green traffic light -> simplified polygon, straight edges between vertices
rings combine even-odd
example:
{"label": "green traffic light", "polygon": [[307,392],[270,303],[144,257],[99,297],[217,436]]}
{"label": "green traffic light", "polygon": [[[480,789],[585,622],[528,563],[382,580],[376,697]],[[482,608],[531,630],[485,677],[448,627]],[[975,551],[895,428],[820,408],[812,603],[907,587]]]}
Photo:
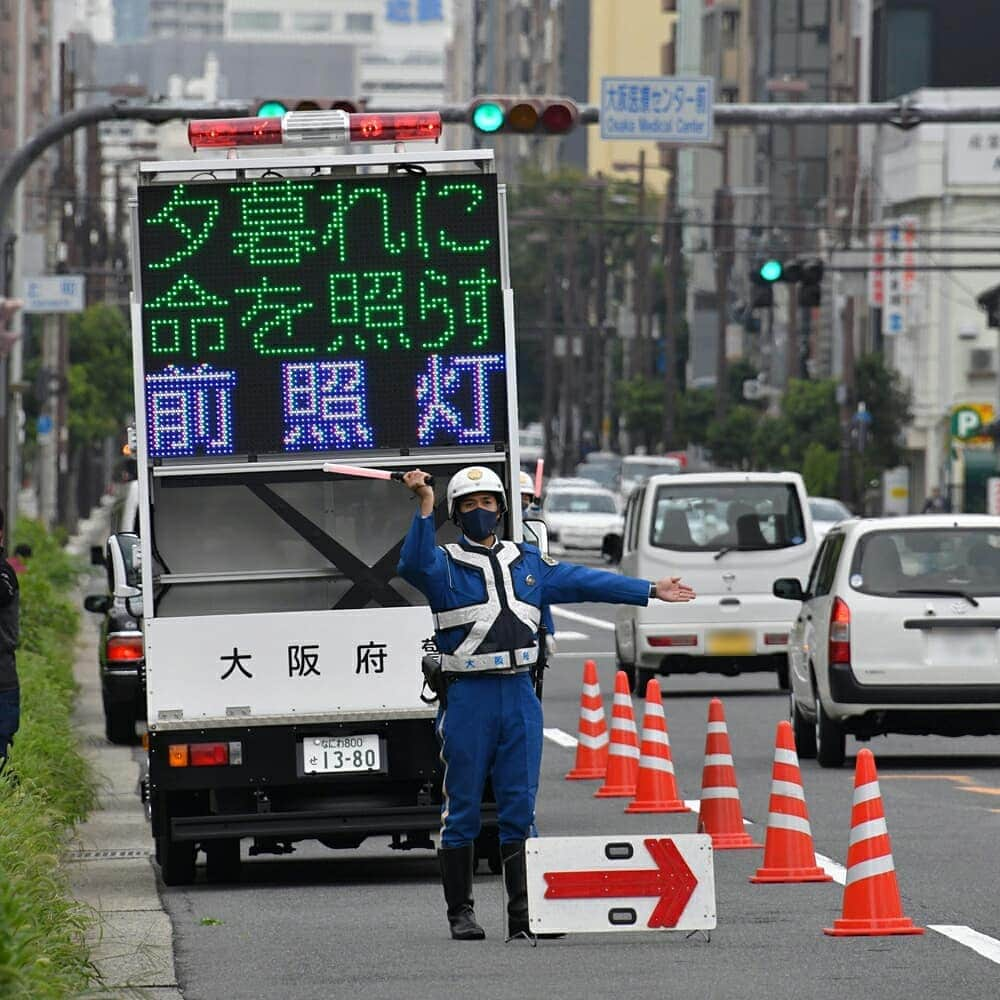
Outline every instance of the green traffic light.
{"label": "green traffic light", "polygon": [[262,103],[259,108],[257,113],[258,117],[282,117],[287,111],[285,105],[278,101],[273,100]]}
{"label": "green traffic light", "polygon": [[777,260],[768,260],[761,265],[759,269],[759,274],[762,279],[767,282],[776,282],[782,277],[783,271],[783,266],[781,262]]}
{"label": "green traffic light", "polygon": [[490,133],[496,132],[504,125],[504,113],[500,105],[490,102],[485,102],[475,108],[472,115],[472,125],[481,132]]}

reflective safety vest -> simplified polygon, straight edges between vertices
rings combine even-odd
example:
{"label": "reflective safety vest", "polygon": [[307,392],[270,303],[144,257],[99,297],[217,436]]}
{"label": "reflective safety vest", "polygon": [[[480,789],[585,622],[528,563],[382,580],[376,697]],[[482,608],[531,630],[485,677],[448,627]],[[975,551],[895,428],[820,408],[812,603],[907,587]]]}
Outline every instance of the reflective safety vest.
{"label": "reflective safety vest", "polygon": [[522,558],[522,550],[515,542],[501,542],[491,550],[474,551],[455,543],[443,546],[453,563],[478,573],[485,589],[485,600],[434,614],[436,630],[468,627],[466,634],[452,653],[442,653],[442,669],[449,672],[517,672],[529,669],[538,658],[537,635],[541,614],[539,607],[519,598],[511,575],[511,565]]}

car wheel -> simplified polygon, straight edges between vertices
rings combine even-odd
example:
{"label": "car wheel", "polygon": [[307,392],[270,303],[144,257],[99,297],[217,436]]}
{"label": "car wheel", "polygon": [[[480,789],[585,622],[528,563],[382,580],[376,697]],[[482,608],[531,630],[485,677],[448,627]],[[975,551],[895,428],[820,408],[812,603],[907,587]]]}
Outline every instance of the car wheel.
{"label": "car wheel", "polygon": [[637,668],[636,673],[636,683],[635,688],[640,697],[645,697],[647,686],[650,681],[658,676],[658,671],[654,669]]}
{"label": "car wheel", "polygon": [[636,689],[637,679],[637,669],[635,664],[626,664],[616,660],[616,671],[621,671],[625,673],[628,681],[629,692],[634,693]]}
{"label": "car wheel", "polygon": [[208,881],[212,883],[227,883],[239,881],[241,868],[240,841],[237,837],[219,840],[208,841],[203,846],[206,856],[206,872]]}
{"label": "car wheel", "polygon": [[121,745],[129,745],[136,743],[136,724],[137,718],[132,706],[112,703],[104,699],[105,729],[106,738],[111,743]]}
{"label": "car wheel", "polygon": [[790,670],[787,656],[782,656],[777,660],[776,670],[777,682],[780,690],[785,691],[790,691]]}
{"label": "car wheel", "polygon": [[196,845],[192,842],[177,842],[170,840],[169,835],[161,834],[156,837],[156,857],[160,867],[161,876],[165,885],[170,886],[188,885],[194,882],[195,874]]}
{"label": "car wheel", "polygon": [[793,690],[789,694],[790,704],[790,717],[793,729],[793,733],[798,755],[802,759],[815,759],[817,754],[816,737],[816,730],[814,724],[803,715]]}
{"label": "car wheel", "polygon": [[816,744],[816,759],[822,767],[840,767],[845,763],[846,735],[842,724],[830,718],[824,710],[818,693],[815,700],[816,719],[814,728]]}

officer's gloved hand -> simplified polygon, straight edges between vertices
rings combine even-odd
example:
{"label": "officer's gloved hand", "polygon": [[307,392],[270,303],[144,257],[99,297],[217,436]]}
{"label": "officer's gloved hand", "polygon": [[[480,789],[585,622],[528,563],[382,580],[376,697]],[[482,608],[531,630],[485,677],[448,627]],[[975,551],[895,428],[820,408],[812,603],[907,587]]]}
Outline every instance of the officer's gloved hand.
{"label": "officer's gloved hand", "polygon": [[555,638],[552,634],[546,634],[545,639],[547,656],[551,657],[555,653],[557,646]]}

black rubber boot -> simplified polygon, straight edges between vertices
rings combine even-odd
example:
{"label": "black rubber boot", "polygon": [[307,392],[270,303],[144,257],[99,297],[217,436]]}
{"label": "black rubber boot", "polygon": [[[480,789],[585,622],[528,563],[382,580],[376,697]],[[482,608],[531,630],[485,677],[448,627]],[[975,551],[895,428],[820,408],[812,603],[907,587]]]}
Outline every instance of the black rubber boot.
{"label": "black rubber boot", "polygon": [[508,899],[508,941],[521,936],[532,941],[558,939],[565,936],[560,933],[534,934],[530,928],[528,904],[525,846],[525,841],[508,842],[501,845],[501,854],[505,883]]}
{"label": "black rubber boot", "polygon": [[472,889],[474,865],[474,845],[470,844],[464,847],[439,849],[438,855],[452,939],[461,940],[481,940],[485,938],[485,931],[476,921],[473,906]]}
{"label": "black rubber boot", "polygon": [[529,924],[525,848],[525,841],[516,841],[501,844],[501,855],[505,885],[508,899],[507,909],[508,917],[508,940],[519,936],[532,937]]}

